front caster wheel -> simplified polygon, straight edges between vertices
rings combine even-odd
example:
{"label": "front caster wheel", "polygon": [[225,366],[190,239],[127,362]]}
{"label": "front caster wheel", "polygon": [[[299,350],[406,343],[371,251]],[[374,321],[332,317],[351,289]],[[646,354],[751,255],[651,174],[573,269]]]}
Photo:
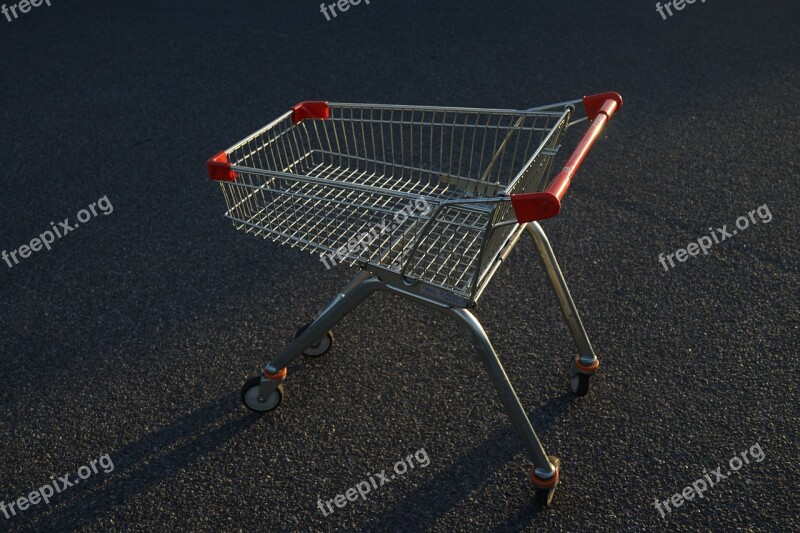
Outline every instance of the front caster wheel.
{"label": "front caster wheel", "polygon": [[573,394],[578,397],[582,397],[587,395],[589,390],[591,374],[581,373],[577,366],[577,359],[572,359],[569,368],[569,374],[570,388]]}
{"label": "front caster wheel", "polygon": [[259,401],[261,377],[257,376],[248,380],[243,386],[241,390],[241,401],[247,408],[255,412],[262,413],[273,411],[280,405],[284,395],[284,388],[281,383],[270,396],[260,401]]}
{"label": "front caster wheel", "polygon": [[[560,459],[554,456],[548,456],[548,458],[551,463],[556,469],[555,480],[551,487],[545,488],[536,487],[535,492],[536,502],[542,507],[549,507],[552,503],[558,482],[558,472],[561,466]],[[531,477],[535,477],[534,469],[532,466]]]}
{"label": "front caster wheel", "polygon": [[[333,336],[331,331],[327,331],[323,337],[319,339],[311,346],[303,352],[303,355],[310,357],[320,357],[329,351],[333,342]],[[299,337],[310,324],[308,324],[298,330],[295,336],[295,338]]]}

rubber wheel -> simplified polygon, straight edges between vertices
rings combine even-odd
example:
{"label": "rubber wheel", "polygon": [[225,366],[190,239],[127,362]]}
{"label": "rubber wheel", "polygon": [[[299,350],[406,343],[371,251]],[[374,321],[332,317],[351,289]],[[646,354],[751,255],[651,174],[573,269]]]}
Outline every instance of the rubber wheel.
{"label": "rubber wheel", "polygon": [[[305,351],[302,354],[309,357],[319,357],[327,353],[332,346],[333,340],[333,335],[331,331],[327,331],[325,335]],[[294,338],[300,337],[301,333],[311,324],[307,324],[298,330]]]}
{"label": "rubber wheel", "polygon": [[[555,486],[549,489],[536,488],[535,491],[537,504],[545,508],[551,506],[558,483],[557,481]],[[554,456],[548,456],[549,461],[560,471],[561,464],[560,459]]]}
{"label": "rubber wheel", "polygon": [[257,376],[248,380],[243,386],[241,390],[241,402],[249,409],[258,413],[264,413],[272,411],[278,408],[282,401],[284,394],[284,389],[283,384],[278,385],[277,389],[267,398],[265,402],[258,402],[260,391],[261,376]]}
{"label": "rubber wheel", "polygon": [[587,395],[590,387],[590,375],[579,373],[575,364],[575,360],[573,358],[570,363],[569,374],[570,388],[573,394],[578,397],[582,397]]}

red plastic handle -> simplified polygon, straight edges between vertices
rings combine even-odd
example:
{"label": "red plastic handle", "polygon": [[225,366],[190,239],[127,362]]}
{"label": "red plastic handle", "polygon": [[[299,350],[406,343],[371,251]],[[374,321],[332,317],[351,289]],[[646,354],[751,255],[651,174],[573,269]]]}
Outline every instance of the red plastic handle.
{"label": "red plastic handle", "polygon": [[622,106],[622,97],[617,93],[612,92],[583,97],[583,102],[587,117],[593,122],[563,168],[555,177],[546,191],[542,192],[517,194],[511,195],[511,201],[517,220],[520,224],[554,217],[560,212],[561,202],[569,187],[574,176],[610,117]]}
{"label": "red plastic handle", "polygon": [[236,181],[237,173],[231,169],[231,165],[228,161],[226,152],[222,151],[207,161],[207,168],[210,180],[232,182]]}

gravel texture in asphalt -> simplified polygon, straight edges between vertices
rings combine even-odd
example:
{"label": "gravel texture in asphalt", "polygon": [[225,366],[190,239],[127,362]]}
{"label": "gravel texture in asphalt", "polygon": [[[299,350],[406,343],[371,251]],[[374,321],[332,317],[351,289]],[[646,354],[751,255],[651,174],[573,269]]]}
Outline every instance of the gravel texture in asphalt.
{"label": "gravel texture in asphalt", "polygon": [[[0,261],[0,501],[9,504],[68,473],[70,481],[101,457],[99,470],[35,506],[0,516],[0,531],[309,531],[588,531],[799,531],[797,496],[800,475],[797,341],[800,336],[798,281],[800,7],[788,0],[693,2],[664,20],[652,2],[548,2],[363,1],[327,21],[316,2],[53,1],[0,21],[0,251],[13,251],[95,202],[105,208],[51,245],[12,266]],[[575,178],[559,217],[543,222],[602,364],[586,398],[574,398],[567,389],[567,361],[577,353],[529,238],[524,235],[476,309],[546,449],[562,459],[561,480],[551,509],[537,508],[523,448],[464,332],[452,319],[389,294],[377,293],[337,325],[333,349],[322,358],[300,358],[289,367],[284,402],[276,412],[259,418],[240,406],[239,390],[356,272],[344,266],[326,270],[318,257],[235,231],[226,219],[220,189],[206,177],[204,161],[304,99],[519,109],[614,90],[626,98]],[[665,270],[658,259],[759,208],[770,213],[709,250]],[[417,452],[414,468],[326,516],[318,506]],[[724,478],[690,501],[657,505],[718,468]],[[734,473],[732,459],[746,450],[751,460]]]}

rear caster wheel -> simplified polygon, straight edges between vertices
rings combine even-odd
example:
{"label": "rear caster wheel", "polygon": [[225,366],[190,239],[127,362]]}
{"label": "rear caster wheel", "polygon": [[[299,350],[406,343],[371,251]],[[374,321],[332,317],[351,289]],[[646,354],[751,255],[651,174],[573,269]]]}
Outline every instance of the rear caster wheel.
{"label": "rear caster wheel", "polygon": [[[560,459],[554,456],[547,456],[552,465],[556,468],[555,481],[552,485],[552,487],[544,488],[536,487],[535,492],[536,502],[542,507],[549,507],[552,503],[558,482],[558,472],[561,466]],[[534,468],[532,468],[531,475],[533,479],[535,477]]]}
{"label": "rear caster wheel", "polygon": [[570,389],[575,396],[580,397],[586,396],[589,391],[591,375],[582,373],[579,370],[577,366],[576,359],[572,359],[570,363],[569,372]]}
{"label": "rear caster wheel", "polygon": [[243,386],[241,390],[241,401],[247,408],[255,412],[262,413],[273,411],[281,404],[284,394],[284,388],[281,383],[271,395],[262,401],[259,399],[260,393],[260,389],[261,377],[257,376],[248,380]]}
{"label": "rear caster wheel", "polygon": [[[333,336],[331,331],[327,331],[325,335],[303,352],[303,355],[310,357],[320,357],[329,351],[333,342]],[[299,337],[310,324],[307,324],[298,330],[295,336],[295,338]]]}

